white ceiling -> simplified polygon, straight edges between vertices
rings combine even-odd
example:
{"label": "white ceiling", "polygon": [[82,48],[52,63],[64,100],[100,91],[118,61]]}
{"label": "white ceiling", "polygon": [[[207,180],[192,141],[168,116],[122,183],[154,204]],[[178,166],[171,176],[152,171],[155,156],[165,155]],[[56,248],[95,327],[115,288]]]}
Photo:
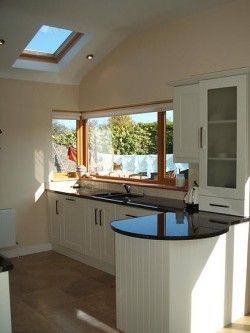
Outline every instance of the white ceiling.
{"label": "white ceiling", "polygon": [[[79,84],[80,80],[125,38],[130,35],[154,25],[159,24],[203,10],[227,3],[233,0],[88,0],[0,0],[0,38],[6,41],[4,45],[0,47],[0,77],[66,84]],[[90,34],[92,38],[70,63],[57,73],[16,68],[11,67],[19,55],[37,31],[42,25],[53,26]],[[96,57],[90,61],[86,59],[86,54],[93,53]]]}

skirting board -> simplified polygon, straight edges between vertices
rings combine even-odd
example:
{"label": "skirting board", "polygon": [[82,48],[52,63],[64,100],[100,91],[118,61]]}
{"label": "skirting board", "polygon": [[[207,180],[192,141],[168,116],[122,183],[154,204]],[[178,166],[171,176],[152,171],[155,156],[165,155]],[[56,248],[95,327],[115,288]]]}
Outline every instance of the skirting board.
{"label": "skirting board", "polygon": [[110,274],[115,275],[115,267],[112,265],[106,264],[100,261],[93,258],[88,257],[74,251],[58,245],[49,243],[44,243],[42,244],[38,244],[30,246],[22,247],[17,246],[7,249],[0,249],[1,254],[8,258],[12,258],[20,256],[28,255],[36,253],[49,251],[52,250],[61,254],[88,265],[106,272]]}
{"label": "skirting board", "polygon": [[72,250],[57,244],[52,244],[52,250],[66,256],[70,257],[70,258],[78,261],[103,271],[112,275],[115,275],[115,269],[114,265],[108,264],[105,263],[101,261],[84,255],[80,253],[78,253]]}
{"label": "skirting board", "polygon": [[52,250],[52,246],[51,243],[44,243],[40,244],[36,244],[34,245],[21,247],[17,245],[17,246],[10,248],[6,249],[2,249],[0,250],[1,254],[2,254],[8,258],[10,258],[27,255],[36,253],[49,251]]}

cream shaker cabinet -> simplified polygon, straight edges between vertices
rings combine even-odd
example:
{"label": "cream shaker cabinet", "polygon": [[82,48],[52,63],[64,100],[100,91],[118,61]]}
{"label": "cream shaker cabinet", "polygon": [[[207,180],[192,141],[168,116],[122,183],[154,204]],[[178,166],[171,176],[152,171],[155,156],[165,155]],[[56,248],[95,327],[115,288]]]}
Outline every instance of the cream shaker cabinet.
{"label": "cream shaker cabinet", "polygon": [[65,195],[56,194],[58,193],[47,192],[48,201],[49,217],[49,237],[51,242],[60,245],[61,243],[61,230],[63,221],[64,213],[64,209],[63,204]]}
{"label": "cream shaker cabinet", "polygon": [[244,74],[204,80],[200,81],[200,118],[201,144],[199,153],[200,171],[200,191],[199,206],[201,210],[205,210],[235,215],[249,215],[249,200],[247,200],[249,193],[249,159],[248,155],[249,146],[248,131],[249,127],[248,104],[248,84],[249,78],[248,74]]}
{"label": "cream shaker cabinet", "polygon": [[84,253],[84,237],[85,229],[83,216],[84,210],[83,200],[76,198],[72,196],[66,196],[62,194],[52,193],[54,192],[48,192],[49,222],[49,237],[52,244],[60,245],[66,248],[71,249],[80,253]]}
{"label": "cream shaker cabinet", "polygon": [[85,248],[84,239],[85,234],[84,217],[84,204],[82,199],[71,196],[64,196],[64,214],[62,226],[62,232],[61,245],[80,253],[84,253]]}
{"label": "cream shaker cabinet", "polygon": [[115,219],[116,214],[115,209],[116,205],[109,203],[105,203],[96,201],[88,200],[84,200],[86,209],[85,215],[86,231],[86,255],[93,258],[100,260],[106,263],[114,265],[114,233],[110,226],[111,222]]}
{"label": "cream shaker cabinet", "polygon": [[250,148],[249,141],[250,118],[248,101],[249,95],[249,68],[244,68],[237,70],[226,71],[194,76],[189,80],[184,80],[170,83],[173,87],[174,107],[174,162],[180,162],[199,163],[199,209],[214,212],[233,215],[249,216],[249,185],[250,163],[248,152]]}
{"label": "cream shaker cabinet", "polygon": [[173,92],[173,106],[174,114],[173,112],[174,121],[173,142],[174,162],[199,163],[199,139],[198,141],[199,132],[199,84],[191,84],[187,85],[175,86]]}

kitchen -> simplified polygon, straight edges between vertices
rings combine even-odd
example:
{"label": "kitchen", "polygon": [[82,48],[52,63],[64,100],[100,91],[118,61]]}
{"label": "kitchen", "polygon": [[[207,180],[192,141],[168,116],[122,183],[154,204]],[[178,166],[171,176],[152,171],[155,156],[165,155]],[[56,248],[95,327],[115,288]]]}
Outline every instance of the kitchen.
{"label": "kitchen", "polygon": [[[28,73],[23,70],[18,71],[19,77],[15,78],[1,68],[0,91],[0,121],[2,133],[0,137],[1,153],[1,184],[0,188],[1,208],[15,207],[17,214],[17,237],[20,255],[49,250],[47,203],[45,189],[48,185],[51,171],[51,110],[70,110],[74,111],[108,107],[168,99],[172,99],[172,89],[167,82],[189,78],[193,75],[245,67],[249,67],[249,47],[248,39],[250,28],[248,14],[250,10],[248,0],[231,1],[226,4],[165,23],[155,25],[126,38],[103,60],[77,83],[63,81],[59,75],[54,75],[54,79],[47,79],[48,75],[39,73],[41,82],[36,81],[34,73]],[[168,190],[146,190],[148,194],[152,193],[165,197],[183,199],[184,193]],[[10,20],[5,14],[0,23],[8,27]],[[198,165],[193,164],[193,174],[198,175]],[[16,54],[19,54],[22,47],[16,43]],[[45,5],[38,4],[42,13]],[[16,59],[7,60],[11,65]]]}

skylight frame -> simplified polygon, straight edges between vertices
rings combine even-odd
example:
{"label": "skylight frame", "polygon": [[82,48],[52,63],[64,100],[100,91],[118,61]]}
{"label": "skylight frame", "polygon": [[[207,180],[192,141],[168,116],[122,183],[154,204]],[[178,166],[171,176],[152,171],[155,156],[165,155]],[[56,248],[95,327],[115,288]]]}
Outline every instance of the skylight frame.
{"label": "skylight frame", "polygon": [[72,32],[61,45],[56,51],[56,52],[52,54],[43,52],[25,50],[20,54],[19,59],[24,60],[35,61],[39,61],[43,62],[50,63],[58,64],[61,60],[66,54],[80,39],[84,34],[79,32],[72,31]]}

